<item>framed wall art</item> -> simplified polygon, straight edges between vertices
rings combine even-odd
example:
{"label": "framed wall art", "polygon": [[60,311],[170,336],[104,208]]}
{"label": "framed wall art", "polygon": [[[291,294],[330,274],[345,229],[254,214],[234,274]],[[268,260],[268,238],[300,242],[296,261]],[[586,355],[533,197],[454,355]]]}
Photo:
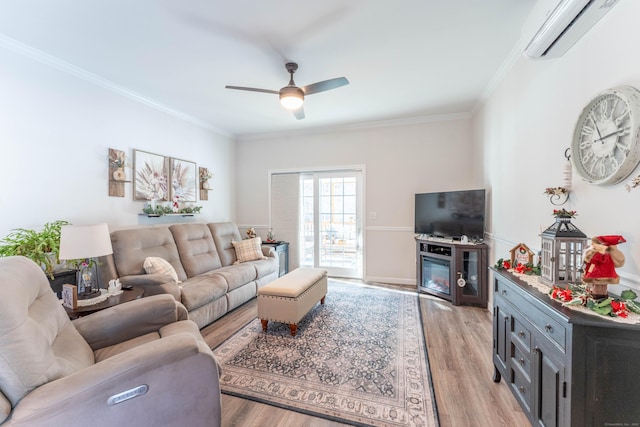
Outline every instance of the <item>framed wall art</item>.
{"label": "framed wall art", "polygon": [[170,196],[173,201],[177,196],[180,202],[196,202],[196,198],[198,181],[197,176],[198,171],[195,162],[172,158],[171,161],[171,187],[171,192]]}
{"label": "framed wall art", "polygon": [[134,181],[134,200],[145,200],[168,201],[170,197],[169,188],[169,160],[167,157],[139,150],[134,150]]}

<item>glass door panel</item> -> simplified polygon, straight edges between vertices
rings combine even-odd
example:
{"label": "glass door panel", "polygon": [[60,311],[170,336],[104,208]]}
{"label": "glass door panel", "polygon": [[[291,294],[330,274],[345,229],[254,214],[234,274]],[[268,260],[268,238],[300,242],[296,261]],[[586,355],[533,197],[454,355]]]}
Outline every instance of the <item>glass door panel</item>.
{"label": "glass door panel", "polygon": [[361,210],[360,172],[324,172],[305,175],[301,180],[302,197],[303,261],[300,265],[313,266],[327,269],[330,275],[343,277],[362,278],[362,265],[360,220]]}
{"label": "glass door panel", "polygon": [[465,280],[463,290],[463,295],[467,295],[478,296],[480,292],[479,283],[479,253],[475,251],[471,252],[465,251],[462,258],[463,265],[461,277]]}

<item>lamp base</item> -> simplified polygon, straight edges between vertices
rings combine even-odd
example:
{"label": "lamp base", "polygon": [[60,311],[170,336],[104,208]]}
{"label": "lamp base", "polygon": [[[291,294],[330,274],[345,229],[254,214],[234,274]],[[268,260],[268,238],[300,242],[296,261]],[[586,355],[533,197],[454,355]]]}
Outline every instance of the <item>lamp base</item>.
{"label": "lamp base", "polygon": [[93,290],[89,292],[87,292],[79,293],[77,297],[79,299],[87,299],[94,298],[101,295],[101,292],[98,288],[97,290]]}

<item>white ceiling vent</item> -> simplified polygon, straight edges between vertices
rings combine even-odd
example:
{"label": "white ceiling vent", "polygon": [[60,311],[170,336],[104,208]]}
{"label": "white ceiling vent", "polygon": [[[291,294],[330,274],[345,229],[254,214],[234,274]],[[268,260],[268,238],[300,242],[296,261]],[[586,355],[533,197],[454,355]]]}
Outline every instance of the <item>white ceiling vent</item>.
{"label": "white ceiling vent", "polygon": [[538,0],[525,26],[525,40],[530,40],[526,46],[524,52],[529,58],[552,58],[561,56],[573,46],[590,28],[620,0]]}

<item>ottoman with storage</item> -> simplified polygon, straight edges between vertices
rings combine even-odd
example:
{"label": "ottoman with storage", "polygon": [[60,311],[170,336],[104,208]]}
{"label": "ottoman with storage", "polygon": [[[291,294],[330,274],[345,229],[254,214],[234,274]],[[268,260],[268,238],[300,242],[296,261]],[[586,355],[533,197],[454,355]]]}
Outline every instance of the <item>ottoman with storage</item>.
{"label": "ottoman with storage", "polygon": [[295,337],[298,323],[311,309],[319,301],[323,305],[327,291],[327,270],[316,268],[298,268],[258,289],[257,301],[258,307],[258,316],[261,320],[263,331],[267,330],[268,321],[273,321],[289,324],[291,335]]}

